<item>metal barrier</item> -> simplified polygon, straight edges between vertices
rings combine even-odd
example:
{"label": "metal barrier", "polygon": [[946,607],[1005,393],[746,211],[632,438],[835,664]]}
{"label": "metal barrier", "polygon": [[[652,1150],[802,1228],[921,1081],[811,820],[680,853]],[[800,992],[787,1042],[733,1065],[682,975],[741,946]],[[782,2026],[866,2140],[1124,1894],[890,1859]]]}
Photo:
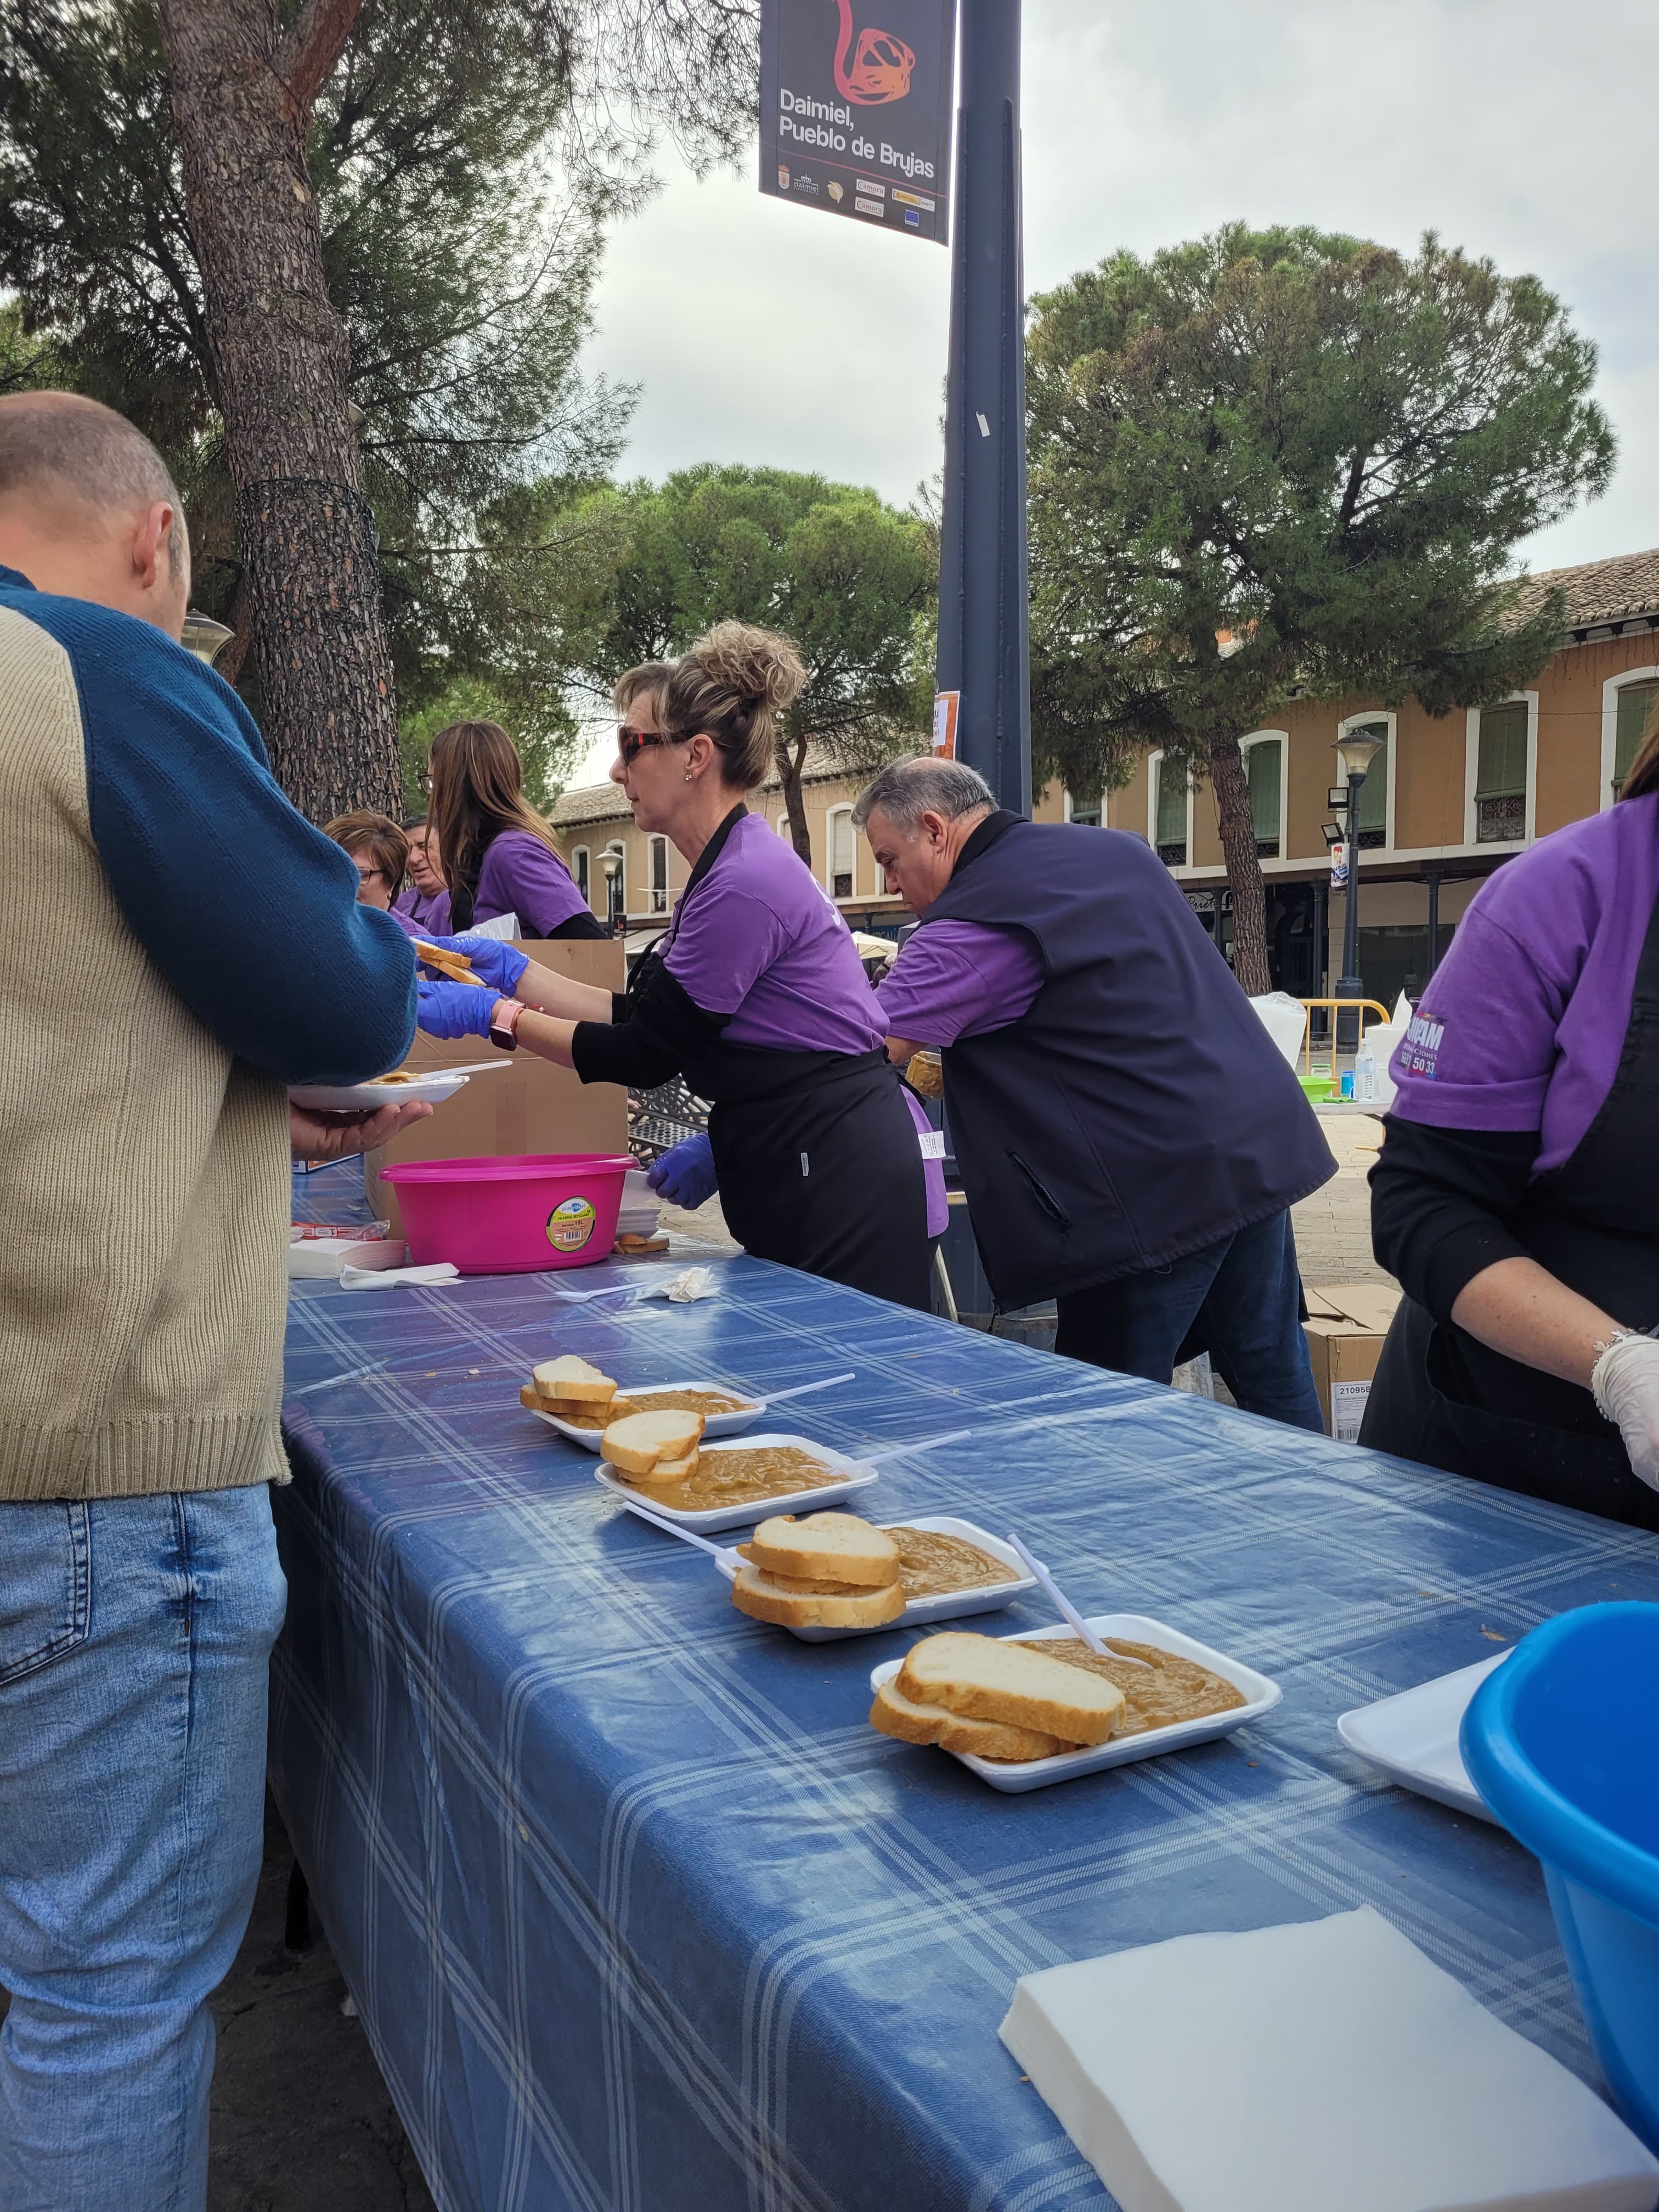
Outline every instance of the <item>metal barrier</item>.
{"label": "metal barrier", "polygon": [[[1373,1011],[1384,1025],[1391,1019],[1389,1010],[1380,1002],[1368,998],[1302,998],[1298,1002],[1308,1011],[1310,1018],[1304,1035],[1304,1073],[1311,1076],[1312,1013],[1315,1009],[1332,1009],[1331,1042],[1334,1076],[1336,1051],[1337,1018],[1343,1012],[1354,1011],[1358,1015],[1367,1010]],[[1359,1031],[1363,1036],[1363,1021]]]}

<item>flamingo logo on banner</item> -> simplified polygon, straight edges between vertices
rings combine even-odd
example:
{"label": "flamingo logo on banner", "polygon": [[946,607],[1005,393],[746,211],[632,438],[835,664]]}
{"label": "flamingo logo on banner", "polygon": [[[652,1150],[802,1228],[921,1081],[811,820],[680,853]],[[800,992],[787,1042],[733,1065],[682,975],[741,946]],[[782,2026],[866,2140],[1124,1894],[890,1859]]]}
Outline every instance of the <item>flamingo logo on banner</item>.
{"label": "flamingo logo on banner", "polygon": [[[951,106],[957,0],[762,0],[761,191],[822,211],[945,243],[948,241]],[[868,6],[880,20],[859,26],[854,11]]]}

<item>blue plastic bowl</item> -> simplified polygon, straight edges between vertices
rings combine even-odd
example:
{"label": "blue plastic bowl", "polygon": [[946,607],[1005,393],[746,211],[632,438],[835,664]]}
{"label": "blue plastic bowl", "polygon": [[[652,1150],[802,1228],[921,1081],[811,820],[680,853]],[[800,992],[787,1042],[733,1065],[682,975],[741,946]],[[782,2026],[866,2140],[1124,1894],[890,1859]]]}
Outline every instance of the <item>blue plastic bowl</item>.
{"label": "blue plastic bowl", "polygon": [[1540,1861],[1562,1946],[1602,2073],[1622,2115],[1650,2149],[1659,2152],[1659,1604],[1620,1601],[1572,1610],[1533,1632],[1478,1689],[1462,1723],[1461,1750],[1469,1776],[1494,1814]]}

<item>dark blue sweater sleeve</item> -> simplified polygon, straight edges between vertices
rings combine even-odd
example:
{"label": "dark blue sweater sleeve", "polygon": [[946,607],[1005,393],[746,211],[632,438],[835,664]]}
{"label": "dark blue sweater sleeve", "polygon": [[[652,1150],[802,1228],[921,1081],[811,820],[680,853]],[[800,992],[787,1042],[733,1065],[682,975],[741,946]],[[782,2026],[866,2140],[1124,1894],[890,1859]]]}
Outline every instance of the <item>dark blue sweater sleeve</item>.
{"label": "dark blue sweater sleeve", "polygon": [[398,1065],[414,1036],[417,985],[413,952],[391,915],[358,903],[353,862],[297,811],[273,779],[258,729],[228,684],[152,625],[79,601],[34,594],[19,607],[57,639],[70,655],[81,699],[92,831],[115,899],[151,958],[202,1022],[230,1051],[287,1083],[361,1080]]}

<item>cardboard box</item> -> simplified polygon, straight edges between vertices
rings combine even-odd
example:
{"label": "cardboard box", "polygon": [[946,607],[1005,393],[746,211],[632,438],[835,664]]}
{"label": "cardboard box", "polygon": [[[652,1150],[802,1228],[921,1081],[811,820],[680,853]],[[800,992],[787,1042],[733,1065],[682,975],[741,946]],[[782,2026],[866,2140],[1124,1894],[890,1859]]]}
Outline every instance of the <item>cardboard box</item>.
{"label": "cardboard box", "polygon": [[[381,1169],[390,1163],[542,1153],[623,1152],[627,1150],[626,1092],[613,1084],[583,1085],[574,1073],[522,1050],[501,1058],[508,1063],[469,1081],[465,1088],[387,1146],[365,1157],[365,1189],[370,1206],[398,1238],[404,1233],[393,1185],[381,1181]],[[623,950],[619,939],[515,940],[532,959],[557,974],[617,993],[624,987]],[[404,1065],[426,1071],[491,1060],[495,1048],[476,1036],[445,1042],[418,1032]]]}
{"label": "cardboard box", "polygon": [[1401,1294],[1397,1286],[1385,1283],[1304,1288],[1310,1315],[1304,1328],[1327,1432],[1338,1441],[1356,1442],[1387,1331]]}

